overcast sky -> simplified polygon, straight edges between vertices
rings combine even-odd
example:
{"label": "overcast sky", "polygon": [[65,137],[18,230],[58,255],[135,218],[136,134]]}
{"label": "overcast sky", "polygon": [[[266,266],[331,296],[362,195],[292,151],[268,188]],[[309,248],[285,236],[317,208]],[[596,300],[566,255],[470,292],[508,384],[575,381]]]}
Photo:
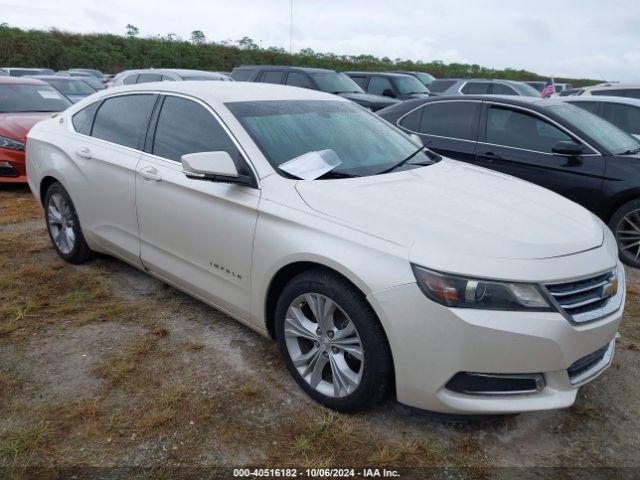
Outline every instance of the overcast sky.
{"label": "overcast sky", "polygon": [[[640,0],[565,0],[528,2],[513,0],[390,0],[293,0],[293,50],[309,47],[317,51],[345,54],[368,54],[416,60],[473,63],[496,68],[522,68],[546,75],[629,81],[640,81]],[[289,48],[290,0],[185,0],[166,2],[154,0],[0,0],[0,22],[24,28],[55,28],[77,32],[104,32],[124,34],[127,22],[136,25],[143,36],[174,33],[186,39],[194,29],[202,30],[210,41],[236,40],[246,35],[262,45]]]}

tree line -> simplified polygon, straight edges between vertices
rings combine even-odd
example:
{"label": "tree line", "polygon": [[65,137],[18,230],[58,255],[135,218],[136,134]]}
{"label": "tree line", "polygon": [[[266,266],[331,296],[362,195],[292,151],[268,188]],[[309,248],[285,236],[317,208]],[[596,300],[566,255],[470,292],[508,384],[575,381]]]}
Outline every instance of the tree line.
{"label": "tree line", "polygon": [[[116,73],[126,69],[149,68],[182,68],[215,71],[231,71],[234,67],[244,64],[267,64],[290,65],[325,68],[337,70],[356,70],[377,71],[408,70],[423,71],[438,77],[468,77],[499,78],[515,80],[546,80],[546,77],[521,69],[493,69],[474,64],[451,63],[446,64],[439,60],[425,62],[366,55],[345,55],[317,52],[307,47],[291,54],[282,48],[274,47],[263,48],[247,36],[235,41],[230,40],[219,42],[208,41],[202,30],[194,30],[188,39],[183,39],[172,33],[166,35],[141,38],[137,27],[128,24],[124,36],[109,34],[76,34],[55,29],[45,30],[22,30],[0,22],[0,65],[16,67],[40,67],[61,70],[72,68],[95,68],[107,73]],[[584,79],[555,78],[556,82],[567,82],[577,86],[595,84],[598,80]]]}

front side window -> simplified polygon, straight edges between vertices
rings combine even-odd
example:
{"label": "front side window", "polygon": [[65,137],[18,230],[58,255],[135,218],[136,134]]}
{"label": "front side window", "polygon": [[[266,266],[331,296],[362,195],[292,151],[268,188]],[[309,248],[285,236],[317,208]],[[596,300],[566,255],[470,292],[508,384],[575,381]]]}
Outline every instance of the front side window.
{"label": "front side window", "polygon": [[281,84],[283,78],[284,72],[280,71],[267,71],[264,72],[260,81],[262,83]]}
{"label": "front side window", "polygon": [[428,90],[418,79],[412,76],[408,76],[396,77],[395,76],[394,81],[396,88],[400,93],[404,95],[415,94],[427,94]]}
{"label": "front side window", "polygon": [[392,86],[388,78],[379,76],[375,76],[370,79],[369,84],[366,92],[374,95],[395,96],[393,92]]}
{"label": "front side window", "polygon": [[98,101],[84,108],[72,116],[72,123],[75,130],[79,133],[86,135],[90,135],[93,122],[95,114],[101,102]]}
{"label": "front side window", "polygon": [[124,95],[106,99],[97,111],[92,132],[93,137],[131,148],[143,149],[146,132],[152,111],[155,104],[156,96],[148,94],[137,94],[135,95]]}
{"label": "front side window", "polygon": [[425,134],[451,138],[476,141],[477,137],[478,121],[481,104],[479,102],[459,101],[452,101],[448,102],[437,102],[429,103],[424,106],[419,128],[419,132]]}
{"label": "front side window", "polygon": [[380,118],[367,112],[357,105],[347,101],[330,101],[285,100],[287,101],[261,101],[233,102],[225,104],[248,133],[270,163],[279,174],[284,175],[278,166],[301,155],[314,151],[331,150],[338,156],[342,163],[332,171],[356,175],[369,175],[378,173],[415,153],[417,145],[408,137]]}
{"label": "front side window", "polygon": [[0,113],[37,112],[59,112],[65,109],[71,105],[70,101],[49,85],[45,84],[41,85],[21,84],[0,84]]}
{"label": "front side window", "polygon": [[615,125],[619,128],[629,133],[636,134],[640,134],[640,107],[636,107],[629,105],[614,103],[603,103],[603,117],[608,121]]}
{"label": "front side window", "polygon": [[564,102],[559,104],[552,104],[546,107],[579,130],[583,132],[612,153],[617,154],[640,148],[640,141],[631,135],[598,116],[592,114],[584,110]]}
{"label": "front side window", "polygon": [[305,75],[301,73],[297,72],[289,72],[287,77],[286,84],[291,86],[295,86],[305,88],[311,88],[311,84],[309,78]]}
{"label": "front side window", "polygon": [[215,151],[227,151],[240,167],[240,152],[221,125],[205,107],[193,101],[177,97],[167,96],[164,101],[158,120],[152,150],[153,154],[173,161],[180,162],[183,155],[193,153]]}
{"label": "front side window", "polygon": [[161,81],[162,77],[162,75],[161,74],[153,73],[145,73],[139,75],[136,83],[140,84],[141,83],[157,82]]}
{"label": "front side window", "polygon": [[487,143],[547,153],[552,153],[553,146],[559,141],[573,141],[571,137],[559,129],[534,115],[506,108],[490,106],[488,110],[486,138]]}
{"label": "front side window", "polygon": [[462,93],[467,94],[485,94],[489,92],[489,88],[490,84],[487,82],[467,82],[461,90]]}

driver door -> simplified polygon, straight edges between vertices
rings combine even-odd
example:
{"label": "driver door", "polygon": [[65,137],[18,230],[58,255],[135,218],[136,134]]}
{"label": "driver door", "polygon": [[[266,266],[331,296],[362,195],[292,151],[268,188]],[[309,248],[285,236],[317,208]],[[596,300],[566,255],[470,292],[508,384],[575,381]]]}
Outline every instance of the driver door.
{"label": "driver door", "polygon": [[598,206],[601,202],[603,177],[605,166],[605,159],[584,144],[584,153],[578,159],[552,153],[552,148],[559,141],[573,141],[582,144],[579,139],[573,137],[569,132],[531,111],[514,107],[485,102],[483,106],[483,118],[475,156],[477,165],[499,171],[534,183],[554,191],[594,211],[598,211]]}
{"label": "driver door", "polygon": [[154,133],[148,141],[137,168],[136,182],[138,219],[140,228],[141,260],[146,268],[171,283],[243,319],[249,320],[250,300],[251,261],[259,195],[259,190],[247,186],[189,178],[182,172],[181,155],[207,151],[226,151],[232,156],[241,174],[250,171],[238,148],[218,119],[209,108],[200,102],[182,97],[166,95],[151,129]]}

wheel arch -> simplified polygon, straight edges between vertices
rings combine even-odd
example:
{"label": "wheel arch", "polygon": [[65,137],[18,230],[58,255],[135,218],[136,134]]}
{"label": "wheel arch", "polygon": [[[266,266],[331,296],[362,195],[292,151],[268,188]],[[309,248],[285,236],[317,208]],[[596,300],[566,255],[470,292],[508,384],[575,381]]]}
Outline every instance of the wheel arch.
{"label": "wheel arch", "polygon": [[50,175],[47,175],[41,179],[39,187],[39,194],[40,202],[44,207],[45,198],[47,190],[49,189],[51,185],[57,182],[60,183],[58,179]]}
{"label": "wheel arch", "polygon": [[615,196],[612,200],[603,220],[608,225],[612,218],[618,210],[626,204],[632,201],[636,200],[640,200],[640,187],[636,188],[629,189]]}

